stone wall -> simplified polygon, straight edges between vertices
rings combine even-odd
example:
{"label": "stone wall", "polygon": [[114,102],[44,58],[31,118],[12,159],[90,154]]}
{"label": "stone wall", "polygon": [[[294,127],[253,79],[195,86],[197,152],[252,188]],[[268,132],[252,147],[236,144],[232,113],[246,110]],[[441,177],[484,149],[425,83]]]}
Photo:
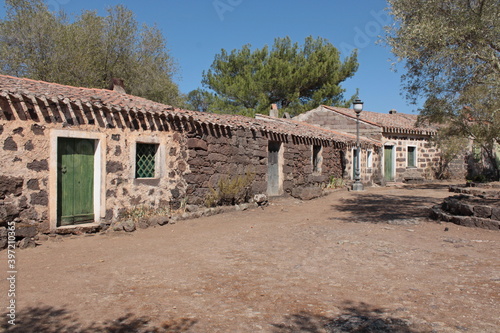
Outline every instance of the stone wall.
{"label": "stone wall", "polygon": [[432,208],[431,215],[432,218],[464,226],[483,228],[493,230],[500,230],[500,199],[487,199],[471,195],[461,194],[446,198],[441,205],[438,205]]}
{"label": "stone wall", "polygon": [[[117,219],[123,212],[140,206],[163,207],[178,206],[186,191],[187,185],[183,177],[187,169],[187,152],[180,148],[185,145],[185,138],[177,132],[156,132],[139,130],[131,130],[127,128],[105,128],[91,124],[75,126],[68,126],[62,122],[39,124],[18,119],[7,121],[0,121],[0,148],[1,152],[0,167],[0,228],[4,228],[8,220],[17,222],[18,239],[28,235],[52,232],[56,226],[50,224],[55,218],[53,213],[57,204],[56,193],[57,186],[52,184],[51,173],[57,166],[57,149],[54,145],[54,135],[81,138],[100,136],[104,140],[97,140],[105,156],[98,171],[104,175],[99,190],[103,199],[100,212],[96,218],[104,226]],[[132,147],[139,141],[151,141],[158,142],[163,152],[160,163],[165,166],[158,179],[146,180],[136,179],[133,171],[136,158],[131,155]]]}
{"label": "stone wall", "polygon": [[[49,122],[41,124],[26,120],[0,120],[0,148],[2,155],[0,162],[0,229],[3,236],[7,221],[16,221],[18,228],[18,241],[24,238],[30,238],[39,233],[64,232],[57,226],[57,137],[87,138],[93,139],[102,151],[100,156],[96,147],[95,160],[103,159],[95,165],[102,178],[96,193],[100,193],[101,202],[93,230],[106,227],[121,217],[125,212],[143,207],[175,210],[186,204],[203,205],[210,188],[216,188],[219,178],[254,173],[251,189],[252,194],[267,192],[268,141],[282,141],[282,174],[281,178],[283,193],[305,198],[317,196],[322,185],[326,184],[331,176],[338,178],[342,176],[341,152],[346,145],[329,141],[293,138],[287,135],[276,135],[242,128],[201,130],[202,126],[177,127],[173,122],[161,130],[144,130],[140,126],[136,128],[104,126],[97,124],[85,124],[70,126],[64,122]],[[138,142],[158,144],[157,177],[149,179],[139,179],[135,177],[135,147]],[[322,145],[320,168],[316,173],[312,170],[313,145]]]}
{"label": "stone wall", "polygon": [[[372,148],[366,149],[362,149],[360,153],[360,172],[361,182],[366,185],[370,186],[374,184],[381,184],[382,180],[381,167],[381,160],[382,156],[380,147],[374,145]],[[354,152],[355,147],[351,145],[352,146],[347,147],[345,155],[345,163],[344,178],[350,180],[354,179]],[[368,151],[370,151],[372,156],[371,159],[372,159],[371,166],[368,165]]]}
{"label": "stone wall", "polygon": [[301,142],[278,136],[274,137],[266,133],[240,128],[230,133],[209,134],[201,132],[189,133],[186,141],[186,145],[189,157],[187,161],[189,168],[185,176],[187,184],[187,200],[188,204],[203,205],[210,189],[216,189],[220,179],[233,177],[250,173],[254,176],[251,186],[251,194],[267,193],[268,147],[269,141],[278,141],[282,143],[283,155],[281,180],[284,194],[297,195],[297,188],[320,187],[328,182],[330,176],[341,177],[342,173],[340,154],[342,147],[335,147],[333,143],[322,142],[321,161],[321,172],[313,173],[312,156],[312,146],[316,143],[308,139]]}
{"label": "stone wall", "polygon": [[[403,182],[425,180],[431,180],[435,178],[435,169],[438,165],[440,161],[440,155],[438,150],[430,141],[428,136],[404,135],[387,134],[384,138],[384,145],[388,146],[389,145],[394,146],[395,160],[395,181]],[[408,147],[410,146],[416,147],[416,164],[414,167],[408,166]]]}
{"label": "stone wall", "polygon": [[[322,109],[322,107],[318,107],[318,108],[297,116],[294,119],[317,125],[322,127],[355,135],[356,133],[356,119],[351,118],[331,111]],[[381,140],[382,134],[381,128],[362,121],[360,121],[359,127],[360,135],[371,138],[375,140]]]}

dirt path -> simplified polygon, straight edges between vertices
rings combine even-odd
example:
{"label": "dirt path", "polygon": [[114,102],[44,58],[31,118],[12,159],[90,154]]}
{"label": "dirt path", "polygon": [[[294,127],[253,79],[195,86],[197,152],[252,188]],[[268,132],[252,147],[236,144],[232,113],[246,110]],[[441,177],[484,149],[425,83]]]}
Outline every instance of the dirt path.
{"label": "dirt path", "polygon": [[[500,232],[462,227],[451,224],[439,224],[426,219],[426,209],[450,194],[444,184],[414,188],[371,188],[361,193],[341,191],[309,202],[301,202],[294,199],[277,199],[268,207],[228,213],[130,233],[115,233],[67,238],[61,241],[47,241],[37,248],[19,251],[17,261],[17,326],[2,324],[11,332],[333,332],[500,332]],[[7,282],[1,278],[1,307],[5,310]],[[6,272],[6,255],[4,250],[1,254],[1,272]]]}

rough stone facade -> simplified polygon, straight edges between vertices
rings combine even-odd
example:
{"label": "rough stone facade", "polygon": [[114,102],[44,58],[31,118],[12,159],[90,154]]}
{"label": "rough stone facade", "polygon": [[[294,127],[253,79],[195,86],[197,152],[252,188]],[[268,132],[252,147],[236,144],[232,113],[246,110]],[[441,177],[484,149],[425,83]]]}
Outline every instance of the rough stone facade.
{"label": "rough stone facade", "polygon": [[[382,182],[381,165],[381,147],[373,145],[372,147],[362,147],[360,154],[360,179],[363,184],[370,186],[374,184],[379,184]],[[351,145],[341,154],[345,156],[343,177],[347,180],[354,180],[354,171],[355,167],[354,163],[355,159],[355,145]]]}
{"label": "rough stone facade", "polygon": [[[432,142],[431,138],[436,132],[436,128],[430,126],[418,127],[416,123],[418,118],[414,115],[400,114],[394,112],[383,114],[374,112],[364,111],[360,115],[359,132],[361,137],[373,140],[381,145],[382,149],[376,149],[369,153],[370,147],[362,146],[360,156],[361,179],[366,183],[383,183],[387,181],[406,182],[415,182],[435,179],[436,174],[440,173],[443,162],[439,151]],[[356,135],[356,127],[357,117],[353,110],[333,107],[322,106],[300,115],[293,119],[317,125],[328,129],[345,132],[352,135]],[[466,165],[463,156],[459,156],[448,165],[443,175],[451,179],[464,179],[466,172]],[[348,147],[346,153],[346,173],[344,174],[347,179],[352,179],[354,166],[353,147]],[[386,150],[392,151],[392,161],[388,161],[385,157]],[[413,150],[414,155],[410,158],[409,149]],[[389,169],[385,163],[389,162],[393,165]],[[371,160],[368,164],[368,157],[371,153]],[[414,163],[409,162],[412,158]]]}
{"label": "rough stone facade", "polygon": [[[46,123],[42,126],[30,126],[26,121],[14,120],[3,123],[4,132],[0,136],[1,143],[9,142],[11,148],[15,143],[16,149],[3,148],[0,167],[4,174],[0,176],[0,182],[3,186],[0,197],[0,219],[7,220],[15,219],[26,222],[37,222],[38,231],[46,232],[50,230],[49,219],[49,193],[53,196],[49,187],[49,165],[54,165],[51,161],[51,132],[58,130],[60,136],[80,137],[85,138],[90,134],[95,133],[104,135],[104,141],[99,143],[106,147],[104,169],[103,189],[105,189],[105,206],[99,220],[109,222],[117,218],[124,210],[143,205],[158,207],[173,203],[185,194],[187,185],[183,178],[186,167],[187,152],[181,150],[183,138],[179,133],[171,132],[152,133],[140,130],[135,132],[125,128],[103,128],[92,125],[82,125],[70,130],[59,123]],[[150,180],[136,179],[133,174],[134,160],[131,156],[131,146],[145,138],[156,140],[169,152],[178,151],[165,155],[162,163],[166,165],[170,171],[158,179]],[[24,126],[28,128],[24,131],[18,131]]]}
{"label": "rough stone facade", "polygon": [[[278,166],[279,195],[287,194],[306,199],[316,196],[331,177],[341,178],[344,163],[341,152],[353,143],[352,138],[286,121],[275,122],[238,116],[206,114],[193,111],[179,110],[133,96],[105,90],[78,88],[10,77],[0,76],[0,230],[0,248],[6,244],[6,225],[14,221],[16,225],[16,241],[27,246],[33,245],[33,236],[42,233],[70,233],[74,230],[85,231],[96,231],[107,227],[126,213],[143,207],[172,211],[188,205],[204,205],[207,194],[218,185],[219,179],[252,173],[251,194],[267,194],[269,178],[269,142],[280,143]],[[93,188],[90,199],[93,203],[93,223],[60,225],[61,193],[59,188],[61,174],[66,172],[59,163],[60,142],[72,139],[92,145],[92,164],[87,171],[92,174]],[[143,178],[136,176],[138,145],[154,145],[154,176]],[[119,226],[125,230],[128,224]]]}
{"label": "rough stone facade", "polygon": [[333,143],[322,142],[322,155],[321,172],[313,172],[312,153],[313,140],[305,140],[301,142],[295,140],[287,140],[257,131],[240,128],[230,135],[204,135],[198,132],[188,134],[187,143],[189,172],[185,176],[187,184],[187,199],[190,204],[202,205],[210,189],[215,189],[220,179],[224,177],[232,177],[245,174],[249,172],[255,176],[251,187],[251,194],[266,193],[267,187],[268,157],[268,141],[282,142],[283,155],[282,176],[280,180],[284,193],[294,195],[293,190],[298,188],[311,187],[320,187],[328,182],[330,176],[341,177],[341,153],[343,145]]}
{"label": "rough stone facade", "polygon": [[[429,141],[429,137],[401,135],[388,135],[384,137],[384,146],[390,145],[394,147],[393,150],[395,153],[394,160],[395,158],[395,181],[402,182],[425,180],[434,180],[435,170],[440,161],[439,151]],[[416,157],[414,166],[408,166],[408,147],[416,147],[415,151]]]}

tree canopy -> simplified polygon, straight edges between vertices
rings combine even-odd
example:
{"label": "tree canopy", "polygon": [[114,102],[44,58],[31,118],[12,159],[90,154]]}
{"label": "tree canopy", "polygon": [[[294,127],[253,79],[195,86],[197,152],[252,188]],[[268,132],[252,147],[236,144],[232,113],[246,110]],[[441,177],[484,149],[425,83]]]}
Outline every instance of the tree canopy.
{"label": "tree canopy", "polygon": [[447,132],[473,139],[484,148],[497,172],[498,179],[498,165],[495,158],[494,147],[500,143],[500,4],[498,0],[389,0],[391,14],[394,18],[394,24],[387,29],[386,40],[399,60],[404,62],[407,73],[403,75],[404,87],[410,101],[415,102],[421,98],[426,101],[421,112],[422,119],[434,122],[446,122],[449,127]]}
{"label": "tree canopy", "polygon": [[5,0],[6,18],[0,21],[0,72],[4,74],[70,85],[97,88],[108,88],[113,78],[123,78],[128,93],[164,103],[175,105],[181,104],[181,100],[177,85],[172,80],[177,71],[176,66],[166,47],[166,40],[156,26],[140,25],[136,20],[132,11],[120,5],[107,9],[107,16],[100,16],[94,11],[85,11],[71,21],[65,12],[54,13],[49,10],[47,4],[42,0]]}
{"label": "tree canopy", "polygon": [[265,46],[260,49],[252,50],[250,45],[244,45],[241,49],[228,52],[224,49],[217,55],[209,70],[203,73],[203,86],[215,92],[199,91],[190,97],[196,98],[190,102],[203,100],[209,111],[223,113],[237,113],[251,115],[255,112],[267,113],[272,103],[276,103],[282,111],[295,115],[323,104],[342,106],[349,106],[352,98],[346,101],[343,96],[344,91],[340,84],[348,78],[353,76],[358,67],[356,51],[341,61],[339,51],[325,39],[308,37],[302,46],[292,42],[288,36],[284,38],[276,38],[272,47]]}

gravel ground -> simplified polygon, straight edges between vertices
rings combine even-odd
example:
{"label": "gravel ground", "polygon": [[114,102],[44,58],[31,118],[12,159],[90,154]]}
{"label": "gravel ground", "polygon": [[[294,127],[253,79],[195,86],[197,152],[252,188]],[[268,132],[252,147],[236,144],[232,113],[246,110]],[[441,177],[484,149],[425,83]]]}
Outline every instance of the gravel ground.
{"label": "gravel ground", "polygon": [[[55,238],[33,249],[19,250],[17,254],[16,299],[16,326],[9,325],[4,314],[0,327],[9,332],[274,332],[499,332],[500,282],[500,232],[462,227],[428,220],[428,209],[450,194],[444,184],[422,186],[370,188],[360,193],[337,191],[323,197],[305,202],[290,198],[276,198],[268,207],[231,212],[128,233],[123,232]],[[4,278],[0,280],[2,309],[7,306],[8,281]],[[0,253],[1,272],[6,276],[6,250]]]}

